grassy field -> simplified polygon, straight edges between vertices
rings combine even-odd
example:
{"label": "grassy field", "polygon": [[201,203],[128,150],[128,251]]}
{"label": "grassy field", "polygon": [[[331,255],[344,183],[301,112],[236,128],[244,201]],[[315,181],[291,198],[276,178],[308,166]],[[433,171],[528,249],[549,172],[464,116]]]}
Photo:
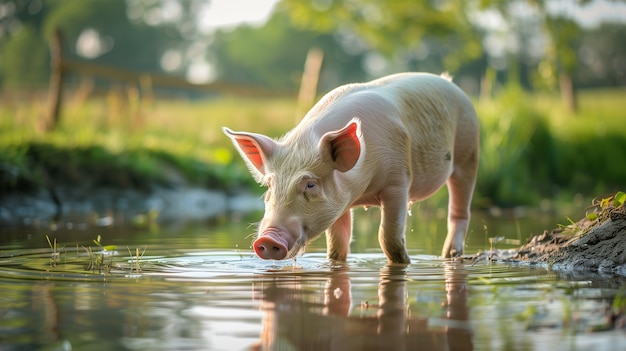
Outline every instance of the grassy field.
{"label": "grassy field", "polygon": [[545,197],[571,199],[574,194],[593,196],[618,190],[626,181],[626,121],[624,91],[614,90],[582,91],[579,96],[580,107],[577,113],[568,112],[562,105],[558,95],[527,95],[517,89],[509,89],[491,101],[478,102],[477,107],[482,127],[482,145],[481,166],[479,171],[478,194],[486,201],[500,205],[535,204]]}
{"label": "grassy field", "polygon": [[57,178],[79,181],[87,177],[109,178],[116,174],[130,179],[104,179],[105,183],[134,186],[143,179],[159,181],[164,180],[163,165],[180,173],[190,182],[212,187],[252,185],[252,181],[227,137],[221,131],[222,125],[236,129],[261,130],[270,133],[281,134],[295,124],[295,103],[285,100],[245,100],[224,98],[198,101],[176,100],[158,100],[151,102],[122,98],[116,94],[105,97],[78,102],[68,101],[63,110],[60,125],[53,132],[44,132],[42,127],[45,101],[35,98],[30,100],[5,104],[0,109],[0,162],[14,166],[33,177],[40,177],[42,172],[53,173]]}
{"label": "grassy field", "polygon": [[[221,126],[279,136],[297,124],[295,102],[287,99],[240,99],[229,97],[200,100],[143,100],[132,94],[111,93],[107,96],[78,101],[70,97],[63,108],[61,124],[52,133],[42,130],[45,101],[39,97],[17,98],[4,94],[0,108],[0,181],[3,190],[19,190],[20,176],[35,182],[89,182],[106,185],[140,187],[150,182],[167,182],[172,169],[189,182],[209,187],[235,189],[243,186],[257,189],[230,142],[222,133]],[[580,111],[572,114],[564,109],[557,95],[531,95],[512,88],[504,91],[492,100],[476,102],[482,129],[481,165],[475,204],[482,207],[491,206],[537,205],[543,198],[570,199],[575,193],[590,196],[623,189],[626,181],[626,113],[626,98],[623,90],[584,91],[580,93]],[[445,202],[445,190],[437,197]]]}

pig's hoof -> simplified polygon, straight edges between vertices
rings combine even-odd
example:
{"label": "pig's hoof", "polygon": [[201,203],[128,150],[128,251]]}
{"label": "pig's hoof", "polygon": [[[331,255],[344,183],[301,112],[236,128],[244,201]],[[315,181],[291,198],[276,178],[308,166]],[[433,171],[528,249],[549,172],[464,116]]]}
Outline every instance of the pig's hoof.
{"label": "pig's hoof", "polygon": [[288,251],[287,247],[283,244],[276,241],[271,238],[267,237],[261,237],[254,242],[253,246],[256,253],[260,258],[264,259],[281,260],[286,258]]}
{"label": "pig's hoof", "polygon": [[444,258],[448,258],[453,260],[460,259],[462,258],[463,252],[461,251],[457,251],[456,249],[452,249],[447,253],[449,254],[443,254]]}

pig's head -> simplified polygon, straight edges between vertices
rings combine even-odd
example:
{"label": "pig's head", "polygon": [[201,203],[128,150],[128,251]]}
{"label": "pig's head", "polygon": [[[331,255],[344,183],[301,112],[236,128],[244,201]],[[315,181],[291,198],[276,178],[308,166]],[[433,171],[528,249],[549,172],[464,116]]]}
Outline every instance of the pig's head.
{"label": "pig's head", "polygon": [[261,258],[278,260],[295,257],[306,245],[334,223],[350,204],[351,194],[344,184],[344,173],[353,169],[359,160],[363,147],[360,130],[360,121],[354,118],[341,129],[330,131],[318,136],[306,129],[297,127],[278,142],[264,135],[244,132],[235,132],[224,127],[225,134],[231,138],[257,182],[268,187],[265,197],[265,214],[259,225],[258,235],[253,244],[256,254]]}

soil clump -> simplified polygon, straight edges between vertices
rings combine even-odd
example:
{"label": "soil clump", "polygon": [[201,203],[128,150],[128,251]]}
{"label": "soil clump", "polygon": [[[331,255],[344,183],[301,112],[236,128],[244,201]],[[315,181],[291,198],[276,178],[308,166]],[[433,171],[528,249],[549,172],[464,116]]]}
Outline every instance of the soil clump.
{"label": "soil clump", "polygon": [[589,208],[587,216],[567,226],[562,226],[533,237],[524,245],[518,249],[510,250],[498,250],[478,253],[473,259],[487,259],[512,263],[523,263],[544,265],[554,270],[571,272],[584,271],[626,276],[626,206],[624,202],[626,194],[620,192],[596,202]]}

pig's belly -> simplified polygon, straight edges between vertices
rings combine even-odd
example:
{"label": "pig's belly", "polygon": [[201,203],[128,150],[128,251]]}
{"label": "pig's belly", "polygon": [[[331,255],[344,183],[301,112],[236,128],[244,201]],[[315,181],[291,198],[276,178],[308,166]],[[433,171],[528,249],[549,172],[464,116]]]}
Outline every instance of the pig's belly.
{"label": "pig's belly", "polygon": [[439,169],[433,169],[427,173],[422,173],[414,174],[412,183],[409,192],[409,197],[410,201],[421,201],[431,196],[443,186],[452,173],[452,168],[450,165],[446,165],[438,168]]}
{"label": "pig's belly", "polygon": [[[418,201],[426,199],[435,193],[448,179],[452,172],[452,166],[446,166],[426,174],[419,174],[414,178],[408,190],[409,192],[409,201]],[[351,207],[366,206],[381,206],[381,199],[379,196],[381,189],[371,192],[367,192],[357,199],[351,204]]]}

